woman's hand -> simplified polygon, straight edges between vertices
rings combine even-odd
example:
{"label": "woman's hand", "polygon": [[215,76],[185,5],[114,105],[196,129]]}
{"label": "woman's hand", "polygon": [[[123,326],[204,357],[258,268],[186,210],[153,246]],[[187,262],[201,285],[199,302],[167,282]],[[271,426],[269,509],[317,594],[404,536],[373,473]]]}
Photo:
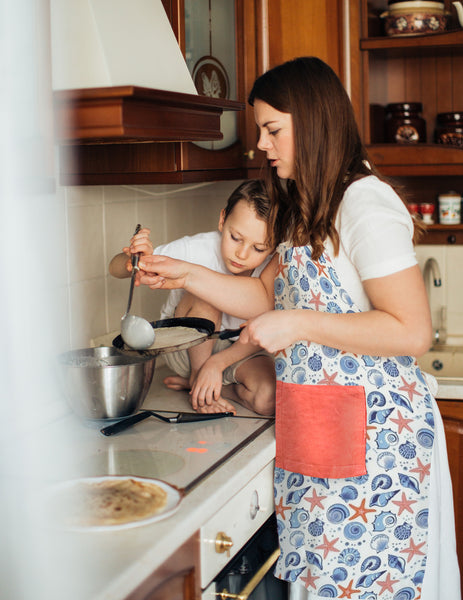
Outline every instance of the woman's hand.
{"label": "woman's hand", "polygon": [[240,336],[240,341],[244,344],[251,343],[260,346],[269,352],[274,353],[284,349],[301,339],[301,336],[297,326],[296,317],[297,311],[289,310],[276,310],[267,312],[259,316],[246,322],[243,330]]}
{"label": "woman's hand", "polygon": [[139,267],[140,271],[137,275],[138,283],[146,285],[152,289],[181,289],[185,287],[187,277],[193,265],[190,263],[160,255],[141,256],[139,263]]}

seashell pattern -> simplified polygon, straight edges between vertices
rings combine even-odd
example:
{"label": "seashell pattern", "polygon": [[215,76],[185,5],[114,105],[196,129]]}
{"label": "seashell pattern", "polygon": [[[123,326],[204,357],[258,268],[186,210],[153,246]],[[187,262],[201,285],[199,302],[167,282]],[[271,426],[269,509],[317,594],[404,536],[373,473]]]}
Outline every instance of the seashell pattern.
{"label": "seashell pattern", "polygon": [[375,516],[373,527],[374,531],[384,531],[389,528],[394,526],[397,522],[397,518],[395,514],[390,511],[383,511],[379,514]]}
{"label": "seashell pattern", "polygon": [[349,517],[350,513],[349,509],[343,504],[334,504],[327,510],[326,515],[327,519],[332,523],[340,523]]}
{"label": "seashell pattern", "polygon": [[333,598],[337,597],[337,589],[334,585],[326,584],[322,586],[321,586],[318,591],[318,595],[321,597]]}
{"label": "seashell pattern", "polygon": [[352,485],[347,485],[343,487],[339,496],[346,502],[356,499],[358,495],[358,491],[356,487]]}
{"label": "seashell pattern", "polygon": [[341,581],[345,581],[348,575],[347,570],[343,567],[338,567],[333,570],[331,577],[336,583]]}
{"label": "seashell pattern", "polygon": [[[365,469],[343,473],[339,478],[333,477],[321,467],[317,472],[311,466],[305,467],[303,456],[297,474],[283,469],[277,460],[274,483],[276,516],[281,552],[274,571],[277,577],[304,585],[317,597],[343,597],[348,585],[357,588],[356,597],[363,600],[416,600],[424,576],[428,527],[429,466],[432,458],[434,435],[433,399],[415,359],[409,356],[392,357],[359,355],[311,342],[298,341],[275,357],[275,370],[280,385],[328,386],[331,394],[335,394],[337,386],[356,386],[364,389],[366,418]],[[312,260],[310,246],[296,248],[285,242],[278,247],[279,269],[274,288],[276,310],[302,309],[336,313],[356,313],[359,309],[336,272],[331,258],[325,251],[317,261]],[[300,417],[299,425],[309,441],[313,433],[324,439],[324,423],[317,414],[295,409],[290,411],[292,420],[284,424],[284,434],[289,440],[293,421]],[[351,456],[349,424],[345,433],[333,438],[341,440],[346,457]],[[399,581],[389,590],[381,588],[386,572]],[[412,542],[421,551],[413,556],[407,550]],[[333,434],[325,437],[332,445]]]}
{"label": "seashell pattern", "polygon": [[371,570],[373,571],[379,568],[381,563],[381,559],[377,555],[373,555],[368,557],[362,562],[361,567],[361,571],[363,572],[367,570]]}
{"label": "seashell pattern", "polygon": [[392,479],[389,475],[385,474],[381,474],[374,477],[371,484],[371,489],[373,490],[377,490],[378,488],[383,489],[388,489],[391,487],[392,483]]}
{"label": "seashell pattern", "polygon": [[355,522],[351,522],[346,524],[343,531],[345,537],[349,540],[359,540],[366,531],[366,527],[361,523]]}
{"label": "seashell pattern", "polygon": [[399,439],[398,433],[389,429],[381,429],[376,435],[376,444],[379,449],[386,449],[398,443]]}

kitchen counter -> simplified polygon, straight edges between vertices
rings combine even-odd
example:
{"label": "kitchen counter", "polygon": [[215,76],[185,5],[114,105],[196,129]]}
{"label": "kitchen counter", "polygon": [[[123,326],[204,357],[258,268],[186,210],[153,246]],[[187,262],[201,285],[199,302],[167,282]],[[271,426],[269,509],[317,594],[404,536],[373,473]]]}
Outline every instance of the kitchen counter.
{"label": "kitchen counter", "polygon": [[[122,600],[154,571],[236,493],[274,459],[275,447],[273,420],[261,419],[268,426],[195,486],[182,499],[175,513],[159,521],[125,529],[100,531],[73,532],[54,530],[44,532],[50,551],[46,561],[53,569],[48,582],[50,599],[62,597],[68,600]],[[87,451],[93,443],[99,448],[109,447],[116,451],[129,434],[139,441],[140,433],[147,430],[151,417],[122,434],[106,437],[99,432],[102,422],[83,422],[71,413],[46,427],[49,457],[43,477],[49,480],[71,479],[83,473],[74,469],[76,453]],[[144,408],[173,411],[191,411],[187,393],[169,390],[161,383],[168,370],[162,364],[156,371],[152,386],[144,404]],[[201,432],[206,436],[209,432],[216,436],[221,419],[201,423]],[[257,419],[255,414],[237,405],[237,415]],[[180,428],[200,425],[196,424],[163,425]],[[245,420],[230,421],[237,427]],[[61,454],[57,453],[57,448],[68,448]]]}
{"label": "kitchen counter", "polygon": [[437,400],[444,399],[458,400],[463,402],[463,378],[438,378],[438,390],[435,396]]}

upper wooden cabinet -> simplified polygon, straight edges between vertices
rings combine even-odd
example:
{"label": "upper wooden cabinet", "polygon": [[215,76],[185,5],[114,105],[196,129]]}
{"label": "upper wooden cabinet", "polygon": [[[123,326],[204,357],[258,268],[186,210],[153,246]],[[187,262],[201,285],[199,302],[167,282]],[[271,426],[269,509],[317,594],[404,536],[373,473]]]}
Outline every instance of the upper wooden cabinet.
{"label": "upper wooden cabinet", "polygon": [[[403,183],[409,192],[410,200],[417,202],[437,202],[438,194],[452,190],[463,191],[463,149],[434,143],[434,133],[437,113],[461,111],[463,107],[463,31],[459,25],[450,0],[445,0],[446,8],[453,13],[446,32],[426,35],[396,36],[388,37],[383,33],[380,13],[387,8],[387,0],[349,0],[350,13],[352,97],[358,120],[373,161],[382,173]],[[423,109],[422,116],[426,122],[427,144],[407,144],[385,143],[382,112],[388,103],[421,102]],[[462,243],[461,227],[433,225],[423,239],[421,243]]]}
{"label": "upper wooden cabinet", "polygon": [[220,143],[174,142],[159,142],[124,140],[112,143],[70,143],[60,146],[61,183],[69,185],[175,183],[244,178],[257,175],[265,159],[265,155],[257,150],[257,132],[252,108],[246,105],[247,96],[256,77],[269,68],[297,56],[315,55],[326,61],[343,79],[343,0],[228,0],[195,1],[187,0],[163,0],[163,4],[200,94],[213,94],[232,104],[237,101],[246,107],[222,119],[225,141]]}

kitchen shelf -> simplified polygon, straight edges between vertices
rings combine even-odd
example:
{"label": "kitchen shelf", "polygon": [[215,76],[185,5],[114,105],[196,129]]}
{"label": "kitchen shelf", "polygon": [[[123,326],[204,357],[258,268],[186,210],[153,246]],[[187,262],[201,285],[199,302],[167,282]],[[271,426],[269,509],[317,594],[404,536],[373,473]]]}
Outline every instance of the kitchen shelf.
{"label": "kitchen shelf", "polygon": [[222,139],[220,128],[220,116],[224,110],[243,110],[245,105],[240,102],[197,95],[172,92],[128,85],[124,86],[54,91],[55,125],[58,141],[62,144],[92,144],[146,142],[205,141]]}
{"label": "kitchen shelf", "polygon": [[367,146],[372,160],[381,172],[386,175],[405,176],[413,176],[418,175],[429,176],[433,175],[446,176],[463,175],[463,149],[441,144],[415,144],[411,145],[397,144],[373,144]]}
{"label": "kitchen shelf", "polygon": [[449,225],[436,224],[432,225],[428,225],[426,229],[426,233],[420,241],[420,244],[460,245],[463,244],[463,224]]}
{"label": "kitchen shelf", "polygon": [[388,58],[401,57],[420,57],[428,55],[442,55],[451,53],[454,55],[463,55],[463,29],[426,35],[398,36],[389,37],[385,36],[364,38],[360,39],[360,49],[363,51],[370,51]]}

